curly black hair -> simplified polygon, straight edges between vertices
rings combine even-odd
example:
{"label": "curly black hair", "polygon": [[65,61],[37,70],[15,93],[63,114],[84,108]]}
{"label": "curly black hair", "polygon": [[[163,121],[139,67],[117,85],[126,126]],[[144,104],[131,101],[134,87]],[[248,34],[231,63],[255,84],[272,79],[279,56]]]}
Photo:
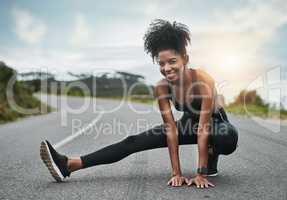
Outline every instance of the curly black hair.
{"label": "curly black hair", "polygon": [[150,53],[154,63],[154,58],[158,56],[159,51],[164,50],[171,49],[182,55],[186,54],[186,47],[190,41],[190,32],[187,26],[181,23],[179,23],[175,21],[171,23],[168,21],[160,19],[156,19],[151,22],[149,27],[147,31],[144,36],[144,49],[148,54]]}

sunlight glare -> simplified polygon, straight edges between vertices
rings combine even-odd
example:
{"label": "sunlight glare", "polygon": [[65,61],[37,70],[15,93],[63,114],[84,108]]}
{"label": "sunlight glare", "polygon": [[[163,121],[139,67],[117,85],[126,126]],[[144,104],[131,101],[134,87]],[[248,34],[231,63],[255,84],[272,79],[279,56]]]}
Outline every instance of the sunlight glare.
{"label": "sunlight glare", "polygon": [[232,69],[239,67],[240,67],[241,63],[242,65],[241,60],[239,56],[232,55],[228,55],[230,56],[225,56],[222,60],[222,64],[221,62],[222,67],[227,68],[225,67],[230,68],[234,68]]}

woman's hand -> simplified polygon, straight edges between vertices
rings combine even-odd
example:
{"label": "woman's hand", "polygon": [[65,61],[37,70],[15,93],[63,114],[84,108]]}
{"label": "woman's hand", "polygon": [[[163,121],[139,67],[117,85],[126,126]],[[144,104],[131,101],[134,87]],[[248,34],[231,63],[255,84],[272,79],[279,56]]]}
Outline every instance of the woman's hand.
{"label": "woman's hand", "polygon": [[197,188],[208,188],[210,186],[214,187],[215,185],[208,181],[207,178],[201,175],[197,175],[197,176],[188,180],[187,184],[188,186],[192,186],[193,184],[197,186]]}
{"label": "woman's hand", "polygon": [[188,179],[180,175],[176,175],[174,176],[168,181],[167,185],[170,185],[174,187],[178,187],[188,183]]}

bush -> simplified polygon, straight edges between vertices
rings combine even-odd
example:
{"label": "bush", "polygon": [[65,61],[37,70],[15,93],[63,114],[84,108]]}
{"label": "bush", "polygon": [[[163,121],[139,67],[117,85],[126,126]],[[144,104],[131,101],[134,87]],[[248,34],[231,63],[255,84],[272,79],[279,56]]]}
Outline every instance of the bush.
{"label": "bush", "polygon": [[[9,80],[13,75],[17,73],[16,71],[9,67],[3,62],[0,61],[0,123],[2,123],[16,120],[17,118],[27,116],[26,114],[20,113],[13,109],[9,104],[7,100],[6,94],[6,90],[7,84]],[[14,96],[13,96],[15,101],[17,105],[23,108],[30,109],[35,108],[39,108],[39,111],[34,114],[39,114],[46,113],[51,111],[50,107],[46,105],[42,106],[43,105],[38,99],[33,96],[33,93],[31,89],[27,87],[22,83],[18,81],[16,81],[13,87]],[[40,111],[41,106],[47,109],[41,110]]]}

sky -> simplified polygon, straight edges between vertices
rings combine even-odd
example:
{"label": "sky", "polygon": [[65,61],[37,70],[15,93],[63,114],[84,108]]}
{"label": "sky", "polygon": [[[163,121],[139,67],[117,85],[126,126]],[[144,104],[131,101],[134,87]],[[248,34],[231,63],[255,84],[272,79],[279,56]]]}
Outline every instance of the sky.
{"label": "sky", "polygon": [[107,0],[103,1],[85,0],[52,0],[48,1],[28,0],[0,0],[0,59],[10,66],[21,72],[40,69],[48,70],[59,75],[68,71],[76,73],[89,73],[100,70],[121,70],[145,76],[147,83],[154,84],[162,78],[157,65],[152,63],[151,57],[144,52],[143,43],[143,37],[151,21],[157,18],[184,23],[188,26],[191,32],[191,44],[188,48],[190,59],[189,67],[205,69],[216,81],[220,93],[224,94],[227,100],[231,100],[242,89],[249,88],[258,78],[263,76],[276,66],[287,67],[287,46],[284,40],[287,36],[287,0],[224,0],[220,1],[206,0],[178,0],[174,1],[162,0],[129,0],[115,1]]}

